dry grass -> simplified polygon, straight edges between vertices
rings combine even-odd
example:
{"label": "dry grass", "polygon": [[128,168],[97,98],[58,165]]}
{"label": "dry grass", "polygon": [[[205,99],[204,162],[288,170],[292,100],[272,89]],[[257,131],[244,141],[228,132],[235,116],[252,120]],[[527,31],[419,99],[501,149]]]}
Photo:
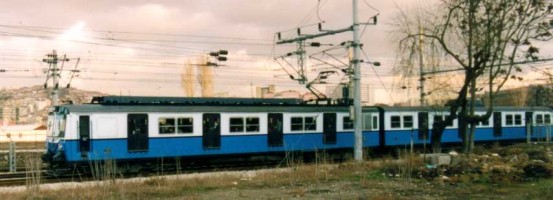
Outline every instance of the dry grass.
{"label": "dry grass", "polygon": [[[485,199],[502,197],[512,199],[528,198],[535,199],[546,198],[553,194],[553,179],[545,179],[549,174],[540,175],[541,179],[530,181],[513,181],[522,173],[494,164],[513,158],[508,156],[526,154],[527,149],[521,146],[522,150],[512,150],[501,152],[502,158],[487,157],[485,161],[488,171],[484,171],[481,164],[483,157],[476,155],[459,164],[459,168],[441,172],[435,179],[419,179],[421,167],[425,165],[421,158],[406,152],[400,153],[400,160],[381,159],[377,161],[357,163],[351,162],[338,164],[332,163],[324,152],[320,152],[313,163],[307,164],[300,162],[301,158],[290,156],[286,160],[288,167],[279,169],[250,172],[234,172],[184,175],[180,176],[162,176],[137,180],[113,179],[115,172],[101,172],[110,176],[99,175],[103,181],[92,184],[54,189],[41,189],[34,192],[9,193],[1,194],[3,199],[164,199],[280,199],[284,198],[353,199],[415,199],[474,198]],[[530,166],[548,173],[549,168],[541,164],[529,165],[519,163],[545,156],[537,152],[513,162],[513,165]],[[439,178],[450,173],[461,173],[468,168],[481,170],[450,178],[457,181],[444,181]],[[101,171],[106,171],[114,166],[104,163]]]}

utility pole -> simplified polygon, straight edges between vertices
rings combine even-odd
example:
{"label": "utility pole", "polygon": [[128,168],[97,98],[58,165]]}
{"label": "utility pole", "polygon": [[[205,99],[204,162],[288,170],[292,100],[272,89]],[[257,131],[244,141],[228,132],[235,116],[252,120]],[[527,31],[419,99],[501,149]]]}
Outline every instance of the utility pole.
{"label": "utility pole", "polygon": [[51,54],[47,54],[47,58],[43,59],[43,62],[45,62],[49,64],[49,69],[47,73],[47,77],[45,85],[44,86],[46,90],[47,86],[47,83],[50,77],[52,78],[52,82],[53,86],[51,99],[52,101],[52,105],[55,106],[59,104],[59,79],[61,78],[60,74],[61,72],[57,67],[57,63],[60,61],[65,62],[70,60],[64,55],[62,59],[58,59],[58,54],[57,56],[56,50],[53,50]]}
{"label": "utility pole", "polygon": [[359,50],[360,46],[359,33],[358,13],[357,8],[358,0],[352,0],[353,26],[352,24],[353,34],[353,45],[352,43],[353,50],[353,54],[352,63],[354,67],[354,123],[354,135],[355,139],[354,148],[354,159],[357,161],[363,161],[362,142],[362,118],[361,95],[360,64],[359,55]]}
{"label": "utility pole", "polygon": [[[359,27],[357,6],[358,4],[358,0],[352,0],[352,6],[353,22],[352,26],[346,28],[335,30],[322,30],[319,23],[319,29],[322,33],[314,34],[299,34],[300,30],[298,28],[298,37],[292,39],[280,40],[280,33],[277,33],[279,40],[275,44],[282,44],[298,42],[302,42],[306,40],[349,31],[353,31],[353,41],[352,46],[353,54],[350,62],[350,66],[353,66],[354,70],[353,74],[354,96],[353,114],[354,118],[354,159],[357,161],[363,161],[362,148],[362,118],[361,95],[360,65],[362,61],[359,57],[360,49],[361,45],[359,37]],[[376,16],[373,16],[374,24],[376,24]],[[304,51],[300,44],[299,51]]]}
{"label": "utility pole", "polygon": [[425,75],[423,68],[424,67],[423,58],[423,44],[422,27],[419,27],[419,33],[420,31],[419,40],[419,69],[420,77],[419,81],[420,99],[420,106],[425,106],[425,79],[424,75]]}

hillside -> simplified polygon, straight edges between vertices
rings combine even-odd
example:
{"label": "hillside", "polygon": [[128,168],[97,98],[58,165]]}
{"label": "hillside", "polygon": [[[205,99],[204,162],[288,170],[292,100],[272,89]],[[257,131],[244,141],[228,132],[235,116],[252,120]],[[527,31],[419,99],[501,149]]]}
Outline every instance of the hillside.
{"label": "hillside", "polygon": [[[36,86],[19,88],[15,89],[4,89],[0,90],[0,119],[3,124],[21,124],[44,123],[47,117],[48,109],[51,105],[51,96],[52,90],[51,88],[45,89],[41,86]],[[93,96],[98,96],[107,95],[102,93],[93,91],[86,91],[73,88],[60,88],[60,93],[59,98],[61,103],[70,103],[77,104],[88,103]]]}

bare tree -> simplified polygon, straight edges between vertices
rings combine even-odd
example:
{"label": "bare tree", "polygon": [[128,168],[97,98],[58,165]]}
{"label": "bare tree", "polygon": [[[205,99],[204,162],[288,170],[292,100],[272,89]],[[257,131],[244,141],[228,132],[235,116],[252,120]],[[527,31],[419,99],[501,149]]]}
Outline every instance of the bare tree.
{"label": "bare tree", "polygon": [[[450,114],[442,121],[436,121],[433,125],[431,140],[433,152],[441,152],[441,138],[446,125],[459,117],[459,130],[463,135],[464,152],[469,153],[473,139],[475,125],[489,118],[493,110],[493,98],[509,79],[522,79],[514,73],[521,70],[519,63],[537,61],[539,50],[533,43],[550,40],[552,36],[551,32],[553,25],[551,18],[553,7],[551,0],[443,0],[440,5],[440,11],[428,11],[418,12],[415,17],[409,15],[406,11],[401,12],[396,22],[397,32],[400,36],[399,48],[401,53],[402,72],[412,72],[416,61],[419,57],[414,55],[422,53],[427,54],[440,55],[461,69],[463,79],[462,86],[458,89],[455,99],[448,104]],[[476,115],[474,109],[476,97],[476,91],[487,90],[489,95],[490,102],[484,115]],[[421,37],[424,38],[425,51],[419,49]]]}

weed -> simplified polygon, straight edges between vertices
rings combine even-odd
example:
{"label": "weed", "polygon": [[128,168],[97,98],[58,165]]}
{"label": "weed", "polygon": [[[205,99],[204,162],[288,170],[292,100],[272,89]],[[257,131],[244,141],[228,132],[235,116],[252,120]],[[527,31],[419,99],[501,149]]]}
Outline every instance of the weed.
{"label": "weed", "polygon": [[29,194],[35,194],[39,192],[41,181],[41,175],[42,161],[39,156],[38,157],[36,154],[27,155],[24,160],[25,160],[26,180],[26,188]]}

